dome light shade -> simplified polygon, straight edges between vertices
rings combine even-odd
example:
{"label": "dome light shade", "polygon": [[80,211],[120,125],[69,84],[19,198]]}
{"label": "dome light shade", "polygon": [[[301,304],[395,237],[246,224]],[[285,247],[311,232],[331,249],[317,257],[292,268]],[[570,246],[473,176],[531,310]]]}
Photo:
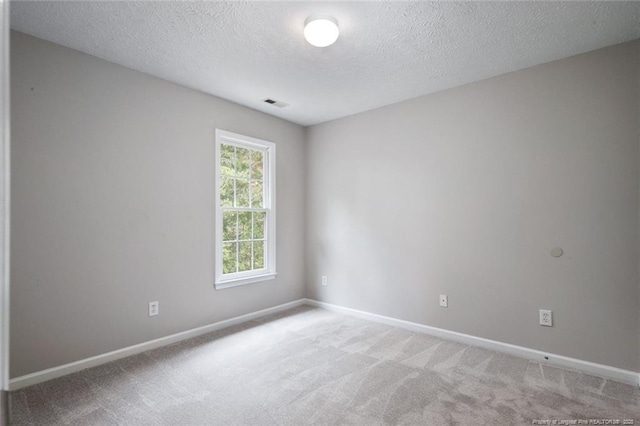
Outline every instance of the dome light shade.
{"label": "dome light shade", "polygon": [[339,30],[337,21],[334,18],[325,16],[312,16],[305,21],[304,36],[307,41],[312,45],[318,47],[325,47],[334,43],[337,39],[339,35]]}

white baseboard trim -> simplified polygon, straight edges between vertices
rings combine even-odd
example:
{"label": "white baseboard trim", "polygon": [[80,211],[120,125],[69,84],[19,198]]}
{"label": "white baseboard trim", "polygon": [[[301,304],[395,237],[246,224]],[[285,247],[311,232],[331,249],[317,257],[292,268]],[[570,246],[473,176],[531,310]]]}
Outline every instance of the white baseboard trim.
{"label": "white baseboard trim", "polygon": [[99,355],[51,368],[10,379],[8,387],[11,391],[46,381],[79,371],[160,347],[225,328],[261,317],[290,309],[305,304],[305,298],[294,301],[207,325],[138,344]]}
{"label": "white baseboard trim", "polygon": [[593,375],[618,381],[633,385],[640,386],[640,373],[555,354],[497,341],[420,324],[331,304],[310,299],[304,299],[305,304],[338,312],[388,325],[435,336],[441,338],[488,349],[551,365],[583,371]]}
{"label": "white baseboard trim", "polygon": [[509,354],[551,365],[583,371],[598,376],[640,386],[640,373],[595,363],[483,338],[420,324],[318,301],[311,299],[300,299],[291,302],[178,333],[81,360],[14,378],[9,381],[9,387],[11,391],[46,381],[153,349],[262,317],[306,304],[397,327],[438,337]]}

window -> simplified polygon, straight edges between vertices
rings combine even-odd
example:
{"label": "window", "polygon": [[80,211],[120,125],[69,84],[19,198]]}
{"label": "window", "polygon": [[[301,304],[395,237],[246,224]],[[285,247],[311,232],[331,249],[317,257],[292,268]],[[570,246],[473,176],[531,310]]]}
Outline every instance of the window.
{"label": "window", "polygon": [[275,144],[265,141],[217,129],[216,134],[216,222],[215,237],[216,241],[215,268],[216,272],[215,289],[221,289],[275,278]]}

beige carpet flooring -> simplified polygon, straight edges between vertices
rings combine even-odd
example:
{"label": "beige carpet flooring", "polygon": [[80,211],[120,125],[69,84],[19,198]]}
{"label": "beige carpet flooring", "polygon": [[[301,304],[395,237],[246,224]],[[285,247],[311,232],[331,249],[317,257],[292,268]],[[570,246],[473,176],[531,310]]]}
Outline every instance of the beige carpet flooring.
{"label": "beige carpet flooring", "polygon": [[615,420],[634,419],[640,425],[640,392],[636,387],[578,372],[560,369],[515,357],[310,307],[302,307],[117,361],[13,392],[11,396],[12,425],[393,425],[488,424],[495,425],[528,424],[543,420]]}

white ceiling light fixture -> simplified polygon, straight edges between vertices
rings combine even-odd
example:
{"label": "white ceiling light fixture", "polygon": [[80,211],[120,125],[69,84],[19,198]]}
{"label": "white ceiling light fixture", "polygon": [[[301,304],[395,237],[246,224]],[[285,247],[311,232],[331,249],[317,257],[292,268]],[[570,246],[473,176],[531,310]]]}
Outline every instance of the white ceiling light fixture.
{"label": "white ceiling light fixture", "polygon": [[305,21],[304,36],[307,41],[312,45],[318,47],[326,47],[334,43],[338,39],[339,33],[338,21],[334,18],[329,16],[322,16],[314,15],[316,16],[311,16]]}

